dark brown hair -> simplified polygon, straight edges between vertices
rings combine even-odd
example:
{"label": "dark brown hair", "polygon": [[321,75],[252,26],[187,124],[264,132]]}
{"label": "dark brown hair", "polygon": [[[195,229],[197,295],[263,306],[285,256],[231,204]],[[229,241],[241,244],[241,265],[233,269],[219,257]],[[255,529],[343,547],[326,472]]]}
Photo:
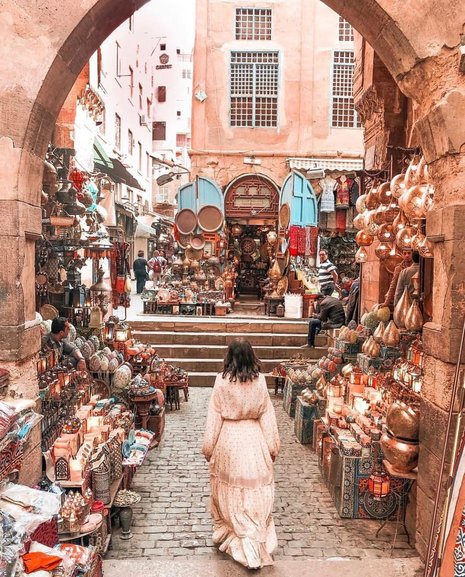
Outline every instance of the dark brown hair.
{"label": "dark brown hair", "polygon": [[259,376],[260,366],[260,362],[256,356],[250,343],[244,339],[238,338],[231,342],[228,349],[224,363],[223,372],[223,379],[228,375],[231,382],[244,382],[251,381]]}

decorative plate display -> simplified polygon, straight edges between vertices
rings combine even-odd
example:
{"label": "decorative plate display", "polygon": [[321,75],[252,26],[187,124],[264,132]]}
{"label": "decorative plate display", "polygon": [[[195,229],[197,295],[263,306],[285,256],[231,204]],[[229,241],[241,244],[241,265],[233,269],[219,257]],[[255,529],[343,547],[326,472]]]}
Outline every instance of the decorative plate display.
{"label": "decorative plate display", "polygon": [[255,240],[251,237],[247,237],[242,240],[240,245],[242,253],[246,255],[252,255],[255,251],[257,247]]}
{"label": "decorative plate display", "polygon": [[206,242],[202,234],[196,234],[191,237],[190,244],[192,248],[199,251],[203,251]]}
{"label": "decorative plate display", "polygon": [[59,311],[52,305],[48,304],[44,304],[40,309],[40,313],[44,321],[45,320],[52,320],[57,317],[59,316]]}
{"label": "decorative plate display", "polygon": [[95,348],[96,351],[98,351],[100,347],[100,343],[99,339],[96,335],[92,335],[89,339],[93,344]]}
{"label": "decorative plate display", "polygon": [[77,348],[81,349],[82,345],[84,344],[84,340],[80,337],[77,337],[74,342]]}
{"label": "decorative plate display", "polygon": [[218,277],[215,281],[215,289],[218,290],[223,290],[224,288],[224,282],[222,278],[220,277]]}
{"label": "decorative plate display", "polygon": [[175,218],[175,222],[180,233],[183,234],[189,234],[193,233],[197,226],[197,217],[195,213],[190,209],[185,208],[178,212]]}
{"label": "decorative plate display", "polygon": [[100,371],[103,372],[107,372],[109,367],[109,362],[110,362],[107,356],[103,355],[100,355]]}
{"label": "decorative plate display", "polygon": [[182,249],[186,249],[190,244],[191,235],[189,234],[185,234],[179,233],[178,240],[177,239],[178,244]]}
{"label": "decorative plate display", "polygon": [[223,214],[220,208],[216,206],[212,205],[204,205],[198,212],[198,224],[201,229],[206,232],[215,232],[220,229],[223,224]]}
{"label": "decorative plate display", "polygon": [[187,258],[192,261],[193,260],[199,260],[202,258],[203,254],[203,249],[199,250],[193,247],[190,247],[186,249],[185,253]]}
{"label": "decorative plate display", "polygon": [[178,291],[174,289],[170,289],[169,293],[170,295],[170,299],[171,301],[175,301],[178,300],[179,296]]}
{"label": "decorative plate display", "polygon": [[117,358],[113,358],[109,361],[108,366],[108,372],[111,373],[115,373],[118,368],[119,364],[119,362]]}
{"label": "decorative plate display", "polygon": [[280,227],[285,228],[289,227],[290,219],[290,208],[288,203],[285,203],[280,207],[279,212],[279,223]]}
{"label": "decorative plate display", "polygon": [[98,354],[94,354],[90,357],[89,362],[89,369],[93,372],[97,372],[101,370],[101,366],[102,360]]}

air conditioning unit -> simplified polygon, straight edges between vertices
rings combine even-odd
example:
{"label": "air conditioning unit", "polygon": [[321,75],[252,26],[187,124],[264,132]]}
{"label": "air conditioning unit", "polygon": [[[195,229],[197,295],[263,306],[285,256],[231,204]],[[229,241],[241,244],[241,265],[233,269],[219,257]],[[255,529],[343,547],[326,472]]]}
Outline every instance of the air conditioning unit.
{"label": "air conditioning unit", "polygon": [[140,121],[140,125],[142,126],[146,126],[148,125],[150,121],[148,117],[145,115],[139,115]]}

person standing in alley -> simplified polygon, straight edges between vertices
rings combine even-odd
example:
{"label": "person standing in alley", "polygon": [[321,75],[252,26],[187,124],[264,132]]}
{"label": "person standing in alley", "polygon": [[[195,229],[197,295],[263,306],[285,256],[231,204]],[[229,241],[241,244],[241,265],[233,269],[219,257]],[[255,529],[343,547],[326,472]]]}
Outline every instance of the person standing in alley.
{"label": "person standing in alley", "polygon": [[167,262],[165,258],[161,256],[159,250],[154,250],[152,257],[148,262],[148,266],[152,274],[151,279],[155,285],[159,280],[165,269]]}
{"label": "person standing in alley", "polygon": [[243,339],[235,339],[228,347],[223,372],[217,375],[209,405],[202,452],[209,463],[211,494],[211,511],[214,526],[213,541],[224,552],[243,565],[251,569],[256,569],[273,564],[272,552],[277,546],[276,532],[272,514],[274,499],[274,480],[273,463],[280,449],[280,442],[275,413],[268,391],[264,375],[259,372],[259,362],[249,342]]}
{"label": "person standing in alley", "polygon": [[321,249],[319,252],[320,263],[318,267],[318,278],[320,290],[321,294],[323,292],[323,288],[331,284],[339,293],[337,269],[334,264],[330,261],[328,257],[328,253],[325,249]]}
{"label": "person standing in alley", "polygon": [[148,265],[147,261],[144,257],[144,251],[139,249],[138,254],[138,258],[134,259],[133,267],[134,275],[136,279],[136,290],[137,294],[141,294],[145,287],[145,284],[148,277]]}

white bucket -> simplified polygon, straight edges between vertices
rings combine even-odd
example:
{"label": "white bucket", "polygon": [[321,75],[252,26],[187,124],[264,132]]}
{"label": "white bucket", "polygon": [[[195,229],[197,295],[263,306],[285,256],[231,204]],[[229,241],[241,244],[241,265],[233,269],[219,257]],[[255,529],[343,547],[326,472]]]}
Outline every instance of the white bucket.
{"label": "white bucket", "polygon": [[284,313],[285,318],[302,318],[303,308],[303,299],[302,295],[297,294],[287,293],[284,297],[285,315]]}

